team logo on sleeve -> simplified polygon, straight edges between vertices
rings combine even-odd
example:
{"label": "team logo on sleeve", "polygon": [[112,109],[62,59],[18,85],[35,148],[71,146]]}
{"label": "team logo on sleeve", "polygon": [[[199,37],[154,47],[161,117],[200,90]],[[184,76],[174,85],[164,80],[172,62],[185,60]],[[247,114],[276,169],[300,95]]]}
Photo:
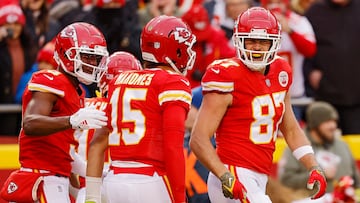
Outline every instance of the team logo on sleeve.
{"label": "team logo on sleeve", "polygon": [[7,192],[10,194],[14,192],[18,189],[18,185],[17,187],[16,183],[12,182],[10,182],[7,189]]}
{"label": "team logo on sleeve", "polygon": [[282,87],[286,87],[288,85],[289,81],[289,76],[287,72],[283,71],[282,70],[279,74],[278,79],[279,83]]}

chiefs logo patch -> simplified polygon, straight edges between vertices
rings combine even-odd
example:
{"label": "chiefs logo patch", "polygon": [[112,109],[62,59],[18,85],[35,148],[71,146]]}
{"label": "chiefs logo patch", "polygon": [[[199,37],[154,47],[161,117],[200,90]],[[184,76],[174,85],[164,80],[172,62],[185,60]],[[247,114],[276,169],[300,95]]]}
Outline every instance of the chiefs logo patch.
{"label": "chiefs logo patch", "polygon": [[289,76],[287,72],[283,71],[282,70],[279,74],[278,79],[280,86],[285,87],[288,85],[289,81]]}
{"label": "chiefs logo patch", "polygon": [[177,27],[174,33],[175,40],[176,40],[180,43],[182,43],[188,40],[191,36],[191,34],[189,30],[185,28],[181,27]]}
{"label": "chiefs logo patch", "polygon": [[19,187],[15,184],[17,183],[11,182],[10,182],[7,189],[8,194],[15,192],[18,188]]}

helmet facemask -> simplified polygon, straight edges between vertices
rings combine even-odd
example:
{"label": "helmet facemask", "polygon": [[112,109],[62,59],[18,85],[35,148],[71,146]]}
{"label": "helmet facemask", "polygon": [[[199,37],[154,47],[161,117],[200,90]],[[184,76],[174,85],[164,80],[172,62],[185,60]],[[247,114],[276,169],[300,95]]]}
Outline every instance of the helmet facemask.
{"label": "helmet facemask", "polygon": [[[252,70],[257,71],[263,68],[272,63],[275,59],[275,55],[280,48],[280,41],[281,37],[280,33],[278,34],[268,34],[266,29],[253,29],[248,33],[242,32],[234,33],[233,38],[234,44],[236,48],[238,58],[249,68]],[[245,39],[250,39],[269,40],[271,41],[271,45],[268,51],[258,51],[246,49],[245,44]],[[262,55],[262,61],[257,58],[252,57],[257,54]]]}
{"label": "helmet facemask", "polygon": [[106,67],[101,67],[100,62],[109,55],[107,49],[106,41],[102,33],[94,26],[88,23],[82,22],[77,22],[67,26],[56,36],[54,58],[59,65],[59,68],[63,69],[68,74],[77,78],[81,82],[85,84],[98,83],[106,70]]}
{"label": "helmet facemask", "polygon": [[184,68],[180,68],[176,66],[176,65],[170,58],[166,56],[165,59],[172,68],[178,73],[185,75],[187,74],[187,70],[191,70],[192,69],[195,62],[196,57],[196,53],[192,48],[196,41],[196,36],[194,35],[193,34],[191,40],[184,42],[184,43],[187,47],[186,51],[188,56],[188,60],[186,65]]}
{"label": "helmet facemask", "polygon": [[[94,82],[98,83],[104,74],[106,70],[106,66],[101,65],[106,59],[108,55],[106,48],[101,46],[95,46],[94,48],[82,47],[77,48],[73,47],[66,51],[66,55],[70,61],[73,61],[74,65],[74,74],[78,79],[82,83],[88,85]],[[85,62],[82,58],[87,57],[89,62],[91,60],[96,60],[96,65]]]}

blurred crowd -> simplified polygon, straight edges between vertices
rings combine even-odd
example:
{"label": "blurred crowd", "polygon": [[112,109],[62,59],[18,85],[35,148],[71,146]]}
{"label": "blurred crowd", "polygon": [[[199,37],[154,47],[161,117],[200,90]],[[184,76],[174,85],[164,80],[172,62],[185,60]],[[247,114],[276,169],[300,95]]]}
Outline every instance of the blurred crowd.
{"label": "blurred crowd", "polygon": [[[324,100],[331,103],[339,111],[340,117],[339,122],[344,134],[360,134],[360,125],[353,121],[359,120],[360,110],[360,94],[352,89],[357,86],[357,76],[360,70],[357,66],[356,54],[355,50],[360,42],[358,36],[360,28],[356,15],[360,8],[358,1],[349,0],[173,0],[2,0],[0,4],[0,63],[2,72],[1,76],[0,104],[6,104],[21,103],[21,94],[33,72],[45,68],[56,69],[57,65],[53,60],[51,55],[53,39],[58,32],[68,24],[78,21],[84,21],[95,25],[103,32],[108,44],[108,50],[110,54],[116,51],[128,51],[142,61],[140,50],[140,33],[142,28],[151,18],[162,14],[180,17],[189,25],[198,38],[194,49],[198,55],[193,69],[189,71],[187,75],[193,88],[199,86],[206,67],[214,60],[236,56],[236,52],[231,40],[233,31],[234,21],[240,13],[253,6],[262,6],[271,10],[277,17],[282,27],[282,43],[279,55],[287,59],[293,69],[293,85],[291,89],[291,94],[295,104],[293,109],[299,122],[304,122],[305,118],[304,114],[308,99]],[[86,85],[88,97],[95,96],[96,84]]]}

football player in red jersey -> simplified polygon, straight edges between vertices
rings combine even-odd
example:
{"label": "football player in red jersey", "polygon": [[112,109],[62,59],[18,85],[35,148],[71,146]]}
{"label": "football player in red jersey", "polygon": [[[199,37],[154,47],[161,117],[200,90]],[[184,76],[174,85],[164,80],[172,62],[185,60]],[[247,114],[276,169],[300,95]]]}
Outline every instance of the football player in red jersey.
{"label": "football player in red jersey", "polygon": [[[209,66],[202,80],[202,85],[204,97],[192,131],[190,146],[197,157],[211,172],[208,179],[208,191],[211,202],[222,203],[239,202],[266,203],[271,201],[265,192],[268,177],[272,165],[275,142],[280,129],[295,157],[305,165],[309,172],[308,188],[312,189],[315,183],[318,188],[313,197],[315,199],[320,197],[325,193],[326,181],[322,171],[315,160],[311,146],[295,118],[292,110],[288,92],[292,81],[291,68],[287,62],[276,55],[280,45],[280,26],[274,15],[264,8],[258,7],[253,7],[240,14],[235,24],[233,38],[234,44],[237,49],[237,57],[228,59],[215,61]],[[216,141],[216,151],[209,139],[215,134]]]}
{"label": "football player in red jersey", "polygon": [[[123,51],[117,51],[110,55],[103,64],[106,66],[107,71],[98,84],[100,92],[99,91],[98,97],[89,98],[85,98],[85,106],[91,106],[104,112],[108,104],[107,97],[108,89],[108,85],[111,80],[117,75],[125,71],[137,70],[141,70],[142,68],[140,61],[136,57],[130,53]],[[76,203],[83,203],[85,200],[85,187],[86,165],[88,151],[90,143],[94,134],[95,129],[91,129],[87,130],[75,130],[75,136],[79,143],[77,150],[73,152],[73,157],[76,157],[73,163],[73,173],[78,174],[80,182],[80,188],[77,192],[76,197]],[[105,161],[103,170],[104,175],[108,170],[109,158],[107,149],[105,152]]]}
{"label": "football player in red jersey", "polygon": [[101,61],[108,56],[107,45],[103,34],[93,25],[86,23],[74,23],[65,27],[56,37],[54,56],[59,66],[58,70],[44,70],[34,73],[26,88],[23,96],[22,111],[22,126],[19,137],[19,158],[21,169],[9,177],[9,186],[13,191],[8,191],[7,200],[13,202],[57,202],[65,203],[70,202],[69,193],[69,178],[71,174],[71,163],[73,159],[70,154],[71,149],[79,144],[74,138],[74,129],[84,129],[99,128],[106,125],[107,118],[104,112],[91,108],[84,108],[84,90],[80,87],[80,82],[88,84],[99,81],[106,70],[99,66]]}
{"label": "football player in red jersey", "polygon": [[144,70],[127,72],[122,73],[109,83],[109,104],[107,109],[108,125],[96,131],[89,149],[86,182],[86,202],[100,202],[100,190],[104,150],[109,146],[111,163],[110,170],[103,179],[104,194],[109,202],[125,202],[142,203],[147,202],[182,203],[186,201],[185,194],[185,163],[183,151],[183,141],[185,129],[185,120],[190,107],[191,99],[191,89],[189,81],[185,76],[187,69],[193,66],[195,55],[192,47],[196,40],[189,28],[180,18],[162,15],[154,18],[144,26],[141,36],[141,50],[144,61]]}

